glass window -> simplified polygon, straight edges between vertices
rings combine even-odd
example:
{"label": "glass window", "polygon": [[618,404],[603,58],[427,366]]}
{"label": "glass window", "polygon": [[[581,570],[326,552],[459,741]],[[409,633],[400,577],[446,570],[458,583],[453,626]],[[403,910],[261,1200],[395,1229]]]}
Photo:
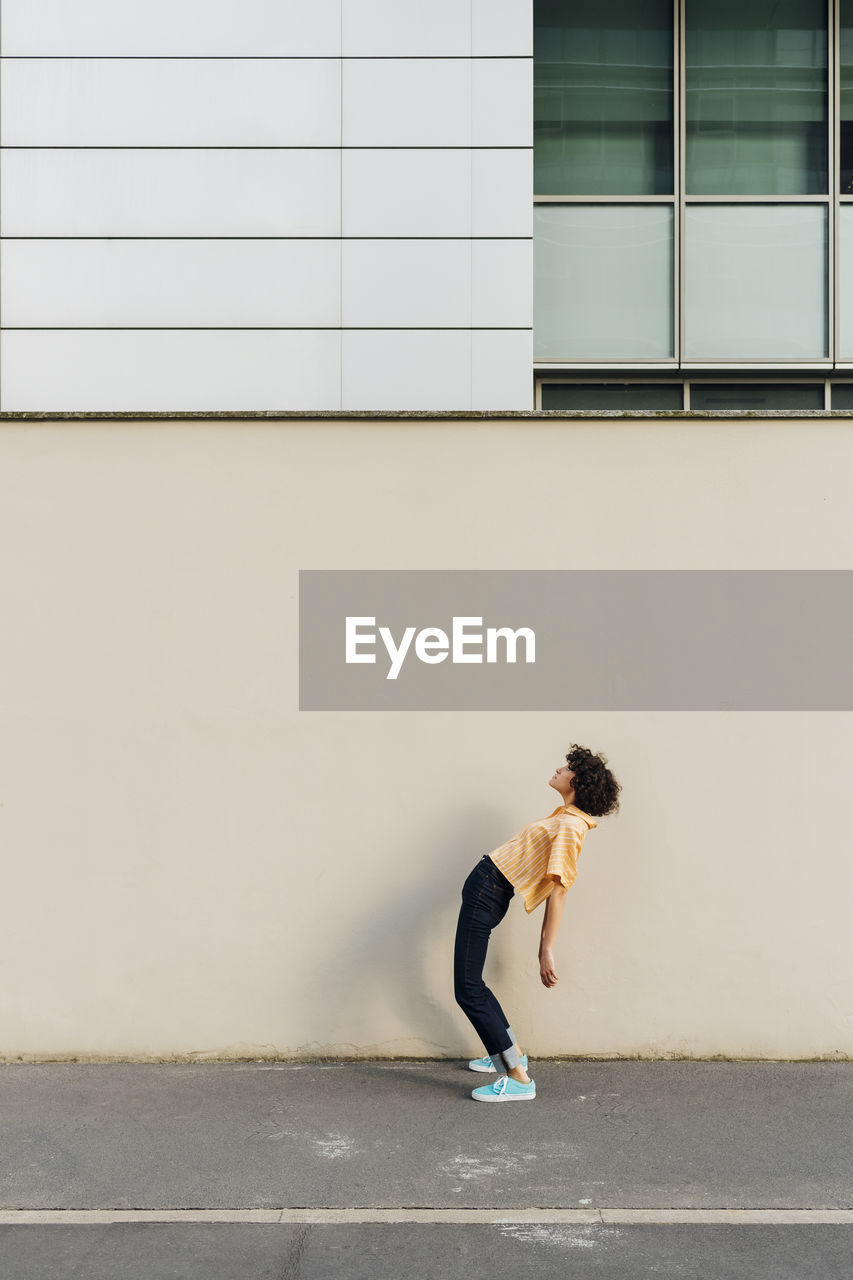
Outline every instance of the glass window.
{"label": "glass window", "polygon": [[840,0],[840,39],[839,43],[840,73],[840,193],[846,195],[853,194],[853,0]]}
{"label": "glass window", "polygon": [[683,406],[683,392],[681,384],[645,384],[641,383],[573,384],[544,383],[541,388],[542,394],[541,401],[542,409],[596,410],[680,410]]}
{"label": "glass window", "polygon": [[535,191],[539,194],[673,194],[673,0],[611,0],[588,8],[559,0],[536,0],[534,12]]}
{"label": "glass window", "polygon": [[686,0],[686,187],[688,194],[826,194],[827,188],[827,4],[822,0]]}
{"label": "glass window", "polygon": [[734,384],[711,383],[706,384],[690,382],[690,410],[824,410],[824,384]]}
{"label": "glass window", "polygon": [[686,358],[746,360],[819,359],[827,356],[826,209],[825,205],[690,205],[686,210]]}
{"label": "glass window", "polygon": [[839,209],[839,237],[838,268],[840,297],[839,320],[839,355],[841,360],[853,360],[853,205],[842,204]]}
{"label": "glass window", "polygon": [[853,409],[853,383],[833,383],[831,389],[831,408],[835,410],[849,410]]}
{"label": "glass window", "polygon": [[543,360],[659,359],[673,356],[673,210],[669,205],[539,205],[535,211],[534,253],[535,265],[535,356]]}

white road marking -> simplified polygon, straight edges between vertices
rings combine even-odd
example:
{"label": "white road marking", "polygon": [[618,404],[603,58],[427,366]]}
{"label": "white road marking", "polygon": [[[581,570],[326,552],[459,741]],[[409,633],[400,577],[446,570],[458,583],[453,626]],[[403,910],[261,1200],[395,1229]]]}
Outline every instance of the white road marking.
{"label": "white road marking", "polygon": [[656,1225],[689,1224],[782,1225],[853,1225],[853,1209],[757,1208],[736,1209],[726,1208],[483,1208],[377,1208],[64,1209],[0,1209],[0,1225],[83,1225],[113,1223],[242,1223],[326,1225],[374,1223],[401,1224],[515,1224],[616,1225],[649,1224]]}

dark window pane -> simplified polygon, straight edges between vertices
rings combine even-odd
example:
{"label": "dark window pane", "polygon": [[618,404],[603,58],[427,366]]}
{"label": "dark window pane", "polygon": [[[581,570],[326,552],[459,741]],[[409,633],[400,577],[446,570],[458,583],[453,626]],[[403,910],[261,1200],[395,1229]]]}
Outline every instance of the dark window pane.
{"label": "dark window pane", "polygon": [[611,0],[599,6],[571,5],[564,0],[536,0],[534,7],[535,192],[539,194],[673,194],[673,6],[670,0]]}
{"label": "dark window pane", "polygon": [[594,410],[680,410],[683,406],[682,384],[624,384],[620,383],[600,384],[567,384],[545,383],[542,387],[542,409]]}
{"label": "dark window pane", "polygon": [[795,384],[704,384],[692,382],[690,389],[690,405],[692,410],[824,410],[824,384],[799,385]]}
{"label": "dark window pane", "polygon": [[848,410],[853,409],[853,383],[833,383],[831,390],[831,408],[839,410]]}
{"label": "dark window pane", "polygon": [[853,194],[853,0],[840,0],[840,169],[840,190],[842,194]]}
{"label": "dark window pane", "polygon": [[688,194],[822,194],[827,192],[827,39],[826,0],[694,0],[686,0],[686,173]]}

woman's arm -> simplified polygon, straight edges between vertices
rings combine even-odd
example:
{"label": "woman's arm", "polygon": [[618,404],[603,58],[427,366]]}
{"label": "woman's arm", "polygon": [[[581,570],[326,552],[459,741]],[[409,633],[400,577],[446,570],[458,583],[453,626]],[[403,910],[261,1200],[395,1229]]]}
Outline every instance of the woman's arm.
{"label": "woman's arm", "polygon": [[554,987],[558,980],[554,967],[553,949],[559,930],[567,889],[559,882],[555,881],[552,891],[546,901],[539,951],[540,977],[543,984],[548,988]]}

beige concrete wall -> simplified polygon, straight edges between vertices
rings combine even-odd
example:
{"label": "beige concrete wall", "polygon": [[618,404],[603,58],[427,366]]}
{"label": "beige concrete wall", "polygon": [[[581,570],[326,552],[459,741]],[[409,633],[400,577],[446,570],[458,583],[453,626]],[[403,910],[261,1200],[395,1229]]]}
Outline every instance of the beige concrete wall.
{"label": "beige concrete wall", "polygon": [[5,867],[0,923],[0,1053],[7,1055],[460,1055],[481,1050],[451,996],[451,950],[460,885],[477,858],[555,803],[546,781],[572,740],[605,750],[624,787],[622,811],[589,834],[558,946],[559,987],[550,993],[537,982],[538,914],[527,918],[517,899],[495,939],[490,974],[523,1044],[534,1054],[849,1055],[853,1044],[852,847],[847,809],[853,725],[850,713],[312,714],[297,711],[297,571],[301,568],[852,568],[853,424],[844,420],[491,422],[0,423],[0,835]]}

